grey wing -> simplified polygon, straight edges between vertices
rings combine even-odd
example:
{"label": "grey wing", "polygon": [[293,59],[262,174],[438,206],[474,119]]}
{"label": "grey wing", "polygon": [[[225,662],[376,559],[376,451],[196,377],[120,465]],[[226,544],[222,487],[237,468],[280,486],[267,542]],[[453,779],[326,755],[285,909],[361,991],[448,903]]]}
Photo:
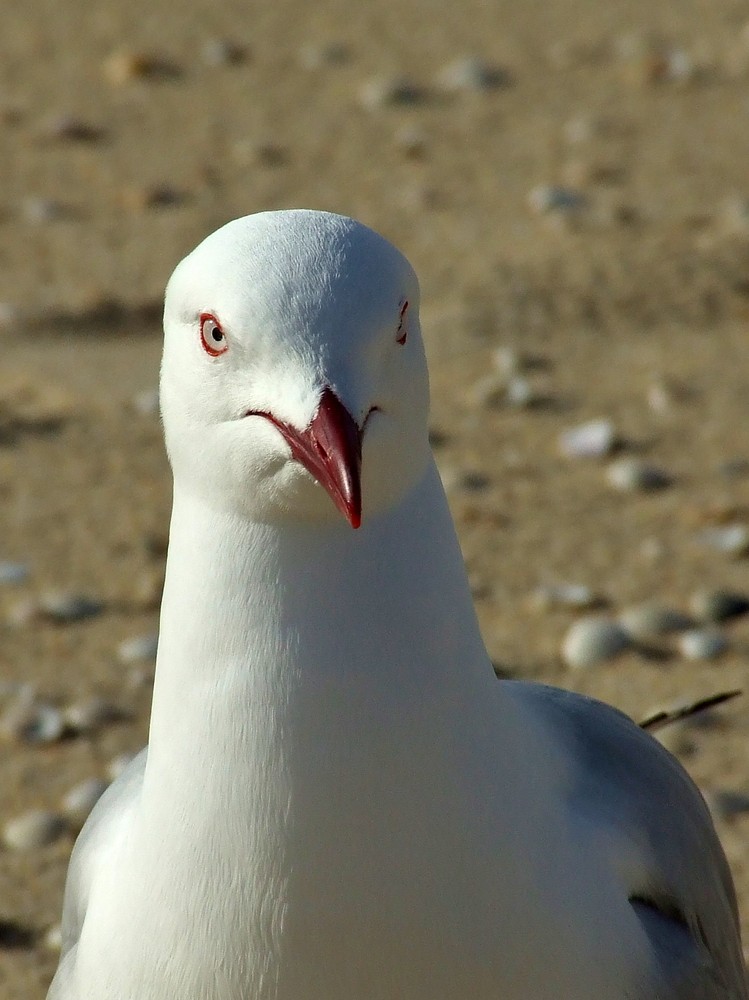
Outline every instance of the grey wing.
{"label": "grey wing", "polygon": [[89,816],[75,844],[69,865],[65,887],[61,928],[62,938],[60,963],[47,1000],[69,1000],[65,985],[69,976],[86,914],[91,887],[98,870],[108,863],[111,849],[118,840],[117,836],[123,825],[129,822],[139,798],[147,756],[147,746],[133,760],[103,794]]}
{"label": "grey wing", "polygon": [[660,744],[623,714],[596,700],[538,684],[503,682],[507,689],[567,747],[575,765],[568,791],[568,808],[585,813],[599,829],[604,825],[613,855],[637,858],[636,872],[622,888],[647,937],[653,960],[638,1000],[749,1000],[742,950],[737,905],[732,876],[704,799],[682,767]]}

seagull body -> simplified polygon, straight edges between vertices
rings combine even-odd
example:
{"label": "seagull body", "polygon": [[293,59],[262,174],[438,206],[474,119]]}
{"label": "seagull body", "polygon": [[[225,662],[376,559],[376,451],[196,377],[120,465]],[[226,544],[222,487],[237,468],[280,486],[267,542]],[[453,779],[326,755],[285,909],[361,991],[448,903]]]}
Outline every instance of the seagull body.
{"label": "seagull body", "polygon": [[48,1000],[736,1000],[747,998],[732,879],[704,802],[678,762],[625,716],[595,701],[540,685],[497,681],[480,636],[455,531],[427,441],[428,381],[418,322],[418,285],[408,262],[383,239],[353,220],[325,213],[295,211],[255,215],[224,226],[180,264],[167,289],[161,393],[165,432],[175,483],[149,745],[101,798],[80,835],[70,864],[63,913],[63,951]]}

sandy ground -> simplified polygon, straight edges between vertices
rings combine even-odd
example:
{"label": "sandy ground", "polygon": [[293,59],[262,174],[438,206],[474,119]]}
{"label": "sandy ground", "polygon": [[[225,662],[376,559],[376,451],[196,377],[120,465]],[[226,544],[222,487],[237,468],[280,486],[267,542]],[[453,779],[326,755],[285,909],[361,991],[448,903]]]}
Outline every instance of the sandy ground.
{"label": "sandy ground", "polygon": [[[25,582],[0,585],[0,710],[23,682],[60,707],[97,695],[117,706],[127,718],[41,746],[10,739],[0,744],[0,825],[31,808],[59,809],[61,797],[82,779],[104,775],[114,755],[141,747],[147,733],[151,664],[123,664],[116,653],[122,640],[154,632],[171,488],[157,416],[133,404],[158,381],[160,295],[173,265],[207,232],[234,216],[272,207],[318,207],[355,215],[393,239],[410,256],[422,278],[425,332],[432,366],[434,439],[462,540],[487,644],[497,666],[511,675],[547,680],[605,698],[639,719],[655,707],[746,684],[749,621],[742,617],[724,627],[732,647],[718,661],[690,662],[677,653],[675,639],[582,672],[564,666],[559,648],[576,610],[537,606],[538,585],[567,581],[591,587],[614,613],[648,599],[684,609],[700,586],[749,592],[746,559],[710,548],[700,533],[723,525],[748,523],[749,259],[749,16],[744,0],[496,3],[381,0],[365,7],[341,1],[167,5],[4,0],[0,62],[0,558],[29,566]],[[58,920],[71,835],[22,852],[0,846],[0,999],[42,998],[57,960],[44,935]],[[749,711],[744,697],[681,742],[684,763],[705,791],[749,792],[746,747]],[[672,485],[651,493],[616,492],[606,479],[604,462],[561,457],[559,431],[599,416],[612,420],[623,450],[670,473]],[[102,614],[66,625],[23,615],[18,607],[52,590],[86,595],[104,602]],[[749,918],[749,820],[741,815],[717,819]],[[455,61],[475,56],[493,70],[474,86],[449,87]],[[528,406],[509,403],[497,363],[514,357],[516,391],[532,394]]]}

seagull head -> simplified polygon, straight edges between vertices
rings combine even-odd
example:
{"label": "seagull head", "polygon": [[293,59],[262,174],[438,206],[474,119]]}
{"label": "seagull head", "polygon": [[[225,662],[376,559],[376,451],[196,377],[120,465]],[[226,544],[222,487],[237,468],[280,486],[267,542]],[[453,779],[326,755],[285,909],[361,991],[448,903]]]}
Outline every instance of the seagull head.
{"label": "seagull head", "polygon": [[191,491],[204,501],[255,520],[347,521],[353,527],[393,506],[421,479],[428,459],[428,377],[419,324],[419,290],[416,275],[404,256],[382,237],[353,219],[322,212],[298,210],[261,213],[232,221],[208,237],[178,265],[167,286],[164,318],[165,342],[161,374],[161,405],[168,452],[178,488]]}

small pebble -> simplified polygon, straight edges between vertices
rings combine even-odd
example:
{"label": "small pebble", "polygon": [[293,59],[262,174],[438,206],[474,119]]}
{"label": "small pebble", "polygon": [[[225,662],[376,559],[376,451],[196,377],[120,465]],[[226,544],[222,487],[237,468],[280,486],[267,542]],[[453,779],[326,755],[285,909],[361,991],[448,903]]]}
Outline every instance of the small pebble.
{"label": "small pebble", "polygon": [[[31,707],[27,715],[18,719],[17,738],[29,744],[46,744],[58,741],[62,736],[65,730],[65,724],[61,711],[55,706],[44,703],[37,703]],[[3,723],[8,723],[6,718]]]}
{"label": "small pebble", "polygon": [[117,651],[118,658],[121,663],[126,664],[141,661],[150,661],[156,658],[158,646],[158,633],[132,637],[121,642]]}
{"label": "small pebble", "polygon": [[158,558],[163,558],[167,555],[169,538],[167,533],[152,532],[144,537],[143,542],[145,550],[150,556]]}
{"label": "small pebble", "polygon": [[730,820],[749,811],[749,795],[741,792],[722,790],[703,790],[703,795],[711,812],[715,817],[725,820]]}
{"label": "small pebble", "polygon": [[29,222],[36,224],[42,224],[59,220],[69,214],[65,204],[55,199],[36,196],[28,196],[22,201],[21,208],[24,218]]}
{"label": "small pebble", "polygon": [[613,658],[631,647],[631,639],[622,626],[614,620],[597,617],[586,617],[575,622],[568,631],[562,643],[562,657],[567,665],[576,669],[588,668]]}
{"label": "small pebble", "polygon": [[410,159],[417,160],[423,159],[427,150],[427,138],[423,130],[413,125],[404,125],[394,134],[394,142],[404,155]]}
{"label": "small pebble", "polygon": [[21,318],[22,314],[17,305],[9,302],[0,302],[0,330],[5,330],[15,326]]}
{"label": "small pebble", "polygon": [[508,379],[503,375],[493,372],[489,372],[477,380],[470,388],[468,392],[469,401],[474,405],[480,408],[500,406],[506,399],[507,395]]}
{"label": "small pebble", "polygon": [[443,68],[437,78],[437,83],[440,88],[448,92],[469,91],[485,91],[507,85],[510,81],[509,75],[501,69],[488,63],[476,56],[469,56],[456,59]]}
{"label": "small pebble", "polygon": [[5,710],[0,718],[0,734],[6,739],[36,745],[41,745],[55,742],[61,738],[65,730],[65,721],[61,712],[56,706],[37,700],[33,687],[27,684],[23,686]]}
{"label": "small pebble", "polygon": [[24,582],[27,578],[29,574],[29,569],[27,565],[18,563],[8,562],[0,562],[0,584],[18,584]]}
{"label": "small pebble", "polygon": [[140,187],[129,188],[124,191],[122,196],[125,207],[134,212],[144,212],[152,209],[169,208],[181,205],[189,200],[187,193],[168,184],[151,184]]}
{"label": "small pebble", "polygon": [[152,686],[154,682],[155,671],[153,669],[147,670],[140,667],[134,667],[127,673],[127,684],[130,689],[136,691],[145,689]]}
{"label": "small pebble", "polygon": [[175,77],[179,75],[179,70],[176,65],[166,58],[152,53],[124,49],[111,53],[103,63],[103,73],[108,82],[116,86],[120,86],[138,80]]}
{"label": "small pebble", "polygon": [[531,190],[528,196],[529,207],[537,214],[561,213],[566,214],[577,214],[586,209],[589,203],[585,195],[573,189],[550,185],[539,185]]}
{"label": "small pebble", "polygon": [[328,66],[336,66],[344,64],[350,60],[351,54],[349,49],[344,43],[334,41],[321,44],[308,43],[299,50],[299,62],[305,69],[313,70]]}
{"label": "small pebble", "polygon": [[734,556],[742,556],[749,552],[749,529],[744,523],[734,523],[708,528],[699,533],[698,538],[705,545],[722,553]]}
{"label": "small pebble", "polygon": [[531,407],[538,402],[538,397],[535,393],[529,381],[521,376],[517,375],[510,378],[506,387],[506,400],[509,405],[518,408],[522,408]]}
{"label": "small pebble", "polygon": [[66,823],[61,815],[45,810],[32,810],[8,821],[3,828],[3,840],[7,847],[14,850],[24,850],[41,848],[58,840],[66,830]]}
{"label": "small pebble", "polygon": [[693,81],[699,72],[692,56],[685,50],[675,46],[667,45],[657,38],[633,32],[618,37],[615,47],[617,54],[624,65],[627,79],[633,84],[648,85],[667,83],[683,84]]}
{"label": "small pebble", "polygon": [[541,610],[557,606],[578,609],[586,609],[594,607],[601,603],[601,599],[588,587],[584,585],[567,583],[549,584],[538,586],[533,594],[533,603]]}
{"label": "small pebble", "polygon": [[720,463],[717,470],[719,474],[727,479],[732,480],[746,479],[749,475],[749,460],[741,457],[737,457]]}
{"label": "small pebble", "polygon": [[74,622],[93,617],[101,613],[104,607],[102,602],[79,594],[68,592],[50,592],[41,596],[39,600],[39,611],[45,617],[56,622],[65,623]]}
{"label": "small pebble", "polygon": [[690,617],[680,611],[664,606],[657,602],[646,602],[621,611],[618,620],[628,634],[635,640],[646,640],[673,633],[684,631],[692,627],[694,623]]}
{"label": "small pebble", "polygon": [[611,486],[622,491],[638,491],[647,492],[662,489],[671,484],[672,478],[662,468],[650,464],[638,458],[627,456],[612,463],[607,467],[606,476]]}
{"label": "small pebble", "polygon": [[577,145],[589,142],[598,135],[601,130],[599,125],[592,117],[585,115],[579,115],[568,120],[563,127],[563,136],[566,142],[571,145]]}
{"label": "small pebble", "polygon": [[271,140],[245,139],[239,140],[232,145],[231,152],[233,157],[237,163],[243,166],[250,165],[256,165],[268,168],[280,168],[289,161],[289,153],[287,148]]}
{"label": "small pebble", "polygon": [[71,114],[58,114],[45,121],[40,128],[40,139],[54,141],[63,141],[83,143],[92,143],[101,139],[104,135],[103,129]]}
{"label": "small pebble", "polygon": [[560,177],[563,183],[573,189],[577,189],[592,184],[614,184],[621,181],[624,172],[622,167],[615,163],[588,158],[579,157],[570,160],[564,164]]}
{"label": "small pebble", "polygon": [[132,599],[134,607],[139,610],[145,611],[157,609],[161,602],[165,576],[164,565],[150,567],[140,573],[133,583],[132,594]]}
{"label": "small pebble", "polygon": [[38,938],[36,931],[27,925],[17,920],[0,917],[0,954],[13,950],[32,950]]}
{"label": "small pebble", "polygon": [[413,105],[423,100],[424,94],[422,90],[410,80],[404,77],[386,77],[368,81],[360,90],[359,96],[361,104],[368,109],[373,110],[385,107]]}
{"label": "small pebble", "polygon": [[460,482],[460,486],[467,492],[475,493],[485,491],[491,484],[491,480],[486,474],[479,472],[467,472],[462,475]]}
{"label": "small pebble", "polygon": [[451,464],[447,464],[446,460],[442,459],[439,463],[438,469],[441,481],[445,492],[449,494],[460,488],[461,480],[461,474],[460,470]]}
{"label": "small pebble", "polygon": [[110,83],[119,86],[136,79],[140,79],[149,76],[150,58],[144,54],[124,50],[110,54],[103,64],[103,71],[106,78]]}
{"label": "small pebble", "polygon": [[502,345],[494,350],[491,355],[492,364],[497,371],[506,378],[519,373],[523,368],[523,364],[524,360],[515,348],[506,345]]}
{"label": "small pebble", "polygon": [[271,168],[281,167],[288,162],[290,157],[288,148],[278,143],[271,140],[255,142],[254,150],[256,162],[260,165]]}
{"label": "small pebble", "polygon": [[57,923],[50,927],[44,936],[43,941],[45,947],[51,951],[60,951],[62,944],[62,931],[61,924]]}
{"label": "small pebble", "polygon": [[133,397],[131,403],[133,410],[144,416],[158,416],[160,411],[160,397],[158,387],[152,389],[142,390]]}
{"label": "small pebble", "polygon": [[663,558],[667,550],[661,538],[650,536],[643,539],[638,548],[639,554],[643,561],[650,563],[654,563]]}
{"label": "small pebble", "polygon": [[693,58],[686,50],[679,48],[672,48],[666,53],[665,64],[665,77],[667,81],[677,83],[688,83],[695,79],[700,71]]}
{"label": "small pebble", "polygon": [[598,419],[561,432],[559,439],[559,448],[562,455],[568,458],[599,458],[608,455],[616,444],[616,433],[612,422],[607,419]]}
{"label": "small pebble", "polygon": [[493,589],[491,583],[486,580],[483,576],[475,572],[469,572],[468,577],[469,586],[473,597],[476,601],[488,599],[492,595]]}
{"label": "small pebble", "polygon": [[432,449],[437,450],[443,448],[448,444],[450,437],[447,433],[440,428],[433,426],[429,428],[429,442]]}
{"label": "small pebble", "polygon": [[693,59],[685,50],[677,48],[663,50],[659,52],[655,51],[644,55],[639,61],[631,64],[631,78],[634,83],[651,84],[667,83],[686,84],[696,78],[698,71]]}
{"label": "small pebble", "polygon": [[697,619],[709,622],[722,622],[746,614],[749,609],[749,598],[743,594],[722,590],[701,589],[695,592],[690,599],[690,608]]}
{"label": "small pebble", "polygon": [[749,198],[739,195],[734,195],[725,201],[721,209],[718,220],[718,224],[721,231],[728,236],[746,236],[749,232]]}
{"label": "small pebble", "polygon": [[714,659],[726,652],[729,647],[729,642],[726,636],[716,630],[700,629],[693,629],[682,634],[678,641],[678,647],[682,656],[690,660],[709,660]]}
{"label": "small pebble", "polygon": [[79,829],[83,824],[98,800],[107,788],[107,782],[93,776],[81,782],[69,790],[64,796],[61,803],[63,814]]}
{"label": "small pebble", "polygon": [[110,781],[115,781],[121,775],[134,759],[135,754],[124,752],[111,759],[107,766],[107,775]]}
{"label": "small pebble", "polygon": [[661,415],[667,414],[673,410],[675,399],[675,393],[667,383],[662,380],[653,381],[648,387],[647,392],[647,402],[650,409],[655,413]]}
{"label": "small pebble", "polygon": [[121,720],[125,715],[122,709],[102,698],[94,696],[77,702],[72,703],[66,707],[63,714],[67,726],[74,734],[87,734],[95,731],[113,722]]}
{"label": "small pebble", "polygon": [[214,38],[206,41],[203,45],[201,52],[202,59],[205,64],[212,67],[238,65],[245,61],[247,57],[247,51],[244,46],[230,40],[219,38]]}

